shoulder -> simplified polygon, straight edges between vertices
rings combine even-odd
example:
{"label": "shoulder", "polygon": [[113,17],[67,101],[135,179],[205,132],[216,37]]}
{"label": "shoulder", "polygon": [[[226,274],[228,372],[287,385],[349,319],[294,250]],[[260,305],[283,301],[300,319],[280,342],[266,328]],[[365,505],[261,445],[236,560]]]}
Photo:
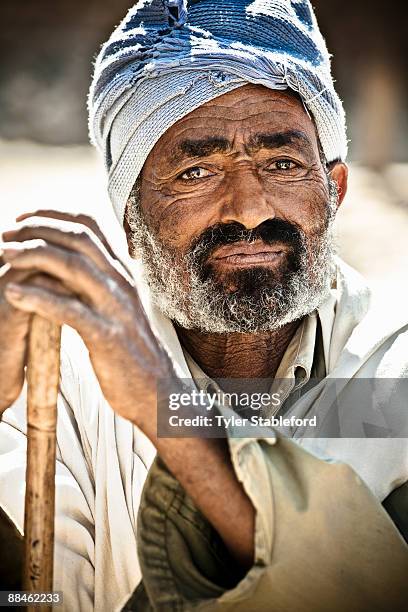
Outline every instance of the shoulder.
{"label": "shoulder", "polygon": [[378,350],[380,357],[376,372],[377,377],[382,378],[408,378],[408,324],[400,327],[393,332],[390,337],[385,340]]}
{"label": "shoulder", "polygon": [[360,274],[342,261],[338,260],[336,317],[332,337],[342,349],[339,354],[345,351],[352,361],[363,363],[369,361],[376,362],[377,366],[384,370],[384,376],[393,376],[406,375],[408,360],[408,311],[397,294],[373,292]]}

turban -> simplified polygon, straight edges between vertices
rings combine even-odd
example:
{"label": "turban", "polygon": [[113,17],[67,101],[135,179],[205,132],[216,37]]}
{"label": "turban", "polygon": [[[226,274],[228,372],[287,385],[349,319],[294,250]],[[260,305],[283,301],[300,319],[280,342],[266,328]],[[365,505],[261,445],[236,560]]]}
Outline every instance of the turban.
{"label": "turban", "polygon": [[327,162],[345,159],[347,152],[345,120],[342,104],[334,88],[327,48],[319,29],[309,0],[140,0],[130,11],[102,48],[97,58],[88,100],[90,138],[103,155],[108,173],[108,192],[118,218],[122,224],[127,200],[150,152],[159,139],[173,124],[198,107],[223,94],[250,83],[262,85],[277,90],[291,89],[298,93],[306,110],[314,119],[319,139]]}

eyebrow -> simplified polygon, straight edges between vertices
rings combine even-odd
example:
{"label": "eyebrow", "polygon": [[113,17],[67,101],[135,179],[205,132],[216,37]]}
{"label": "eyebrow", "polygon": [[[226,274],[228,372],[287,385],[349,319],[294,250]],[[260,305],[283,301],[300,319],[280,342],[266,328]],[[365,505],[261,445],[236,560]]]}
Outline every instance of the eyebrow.
{"label": "eyebrow", "polygon": [[214,153],[225,152],[231,149],[231,143],[227,139],[219,137],[209,137],[195,140],[191,139],[185,140],[179,143],[175,152],[176,156],[180,157],[180,155],[187,155],[191,157],[207,157]]}
{"label": "eyebrow", "polygon": [[280,148],[289,145],[295,145],[306,146],[311,149],[312,143],[308,136],[304,132],[296,130],[288,130],[283,132],[267,133],[262,133],[254,135],[250,140],[246,148],[249,151],[262,149],[260,148],[273,149]]}
{"label": "eyebrow", "polygon": [[[182,161],[186,155],[193,158],[202,158],[207,157],[215,153],[223,153],[232,150],[232,144],[228,139],[220,137],[207,137],[200,139],[187,139],[180,142],[172,153],[172,158],[176,163]],[[260,133],[252,136],[246,148],[247,152],[255,151],[263,148],[270,149],[275,149],[289,145],[293,145],[306,146],[309,150],[313,147],[309,138],[304,132],[296,130],[286,130],[288,131],[269,133]]]}

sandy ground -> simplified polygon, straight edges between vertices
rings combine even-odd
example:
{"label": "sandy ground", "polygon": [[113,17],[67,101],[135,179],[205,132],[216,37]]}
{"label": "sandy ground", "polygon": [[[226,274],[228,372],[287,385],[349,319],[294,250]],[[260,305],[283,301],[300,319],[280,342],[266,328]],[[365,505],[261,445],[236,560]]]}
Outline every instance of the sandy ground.
{"label": "sandy ground", "polygon": [[[381,174],[355,165],[351,167],[349,192],[338,216],[337,227],[339,250],[343,258],[367,278],[375,293],[376,298],[386,307],[408,315],[408,165],[389,166]],[[127,256],[123,232],[115,218],[105,192],[106,177],[100,160],[94,150],[89,147],[70,147],[60,148],[36,145],[31,143],[16,143],[0,142],[0,230],[13,226],[17,214],[42,208],[47,208],[88,213],[95,217],[122,259]]]}

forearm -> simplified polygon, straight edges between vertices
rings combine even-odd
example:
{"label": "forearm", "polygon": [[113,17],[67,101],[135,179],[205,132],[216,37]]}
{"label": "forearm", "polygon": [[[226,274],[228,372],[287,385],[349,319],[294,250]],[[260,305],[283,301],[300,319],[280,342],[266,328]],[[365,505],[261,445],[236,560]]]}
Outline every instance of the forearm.
{"label": "forearm", "polygon": [[255,510],[241,483],[237,479],[232,465],[226,440],[222,439],[157,438],[153,441],[164,462],[223,540],[230,553],[245,570],[250,568],[254,560],[254,534]]}
{"label": "forearm", "polygon": [[[169,470],[181,485],[207,520],[218,533],[232,556],[241,567],[245,570],[252,566],[254,559],[254,540],[255,510],[249,498],[237,477],[232,464],[227,440],[222,438],[212,438],[162,437],[158,435],[157,417],[161,408],[157,407],[158,394],[156,390],[146,394],[144,406],[135,412],[132,420],[135,425],[140,428],[151,441]],[[183,390],[180,382],[167,355],[162,354],[162,381],[172,381],[171,388]],[[192,415],[197,408],[191,405]]]}

